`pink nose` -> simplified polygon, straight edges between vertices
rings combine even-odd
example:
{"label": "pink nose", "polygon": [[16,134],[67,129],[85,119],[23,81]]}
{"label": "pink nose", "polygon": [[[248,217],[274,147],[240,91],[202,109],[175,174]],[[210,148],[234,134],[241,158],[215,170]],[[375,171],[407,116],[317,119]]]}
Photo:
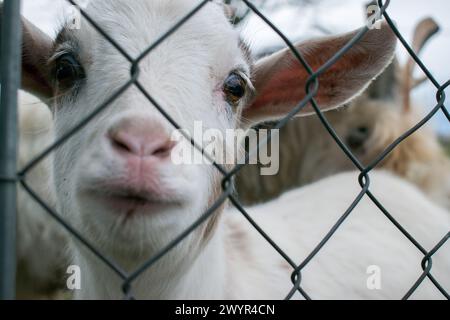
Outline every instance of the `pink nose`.
{"label": "pink nose", "polygon": [[129,120],[121,123],[110,131],[109,135],[113,148],[123,156],[128,157],[151,158],[157,158],[162,159],[168,157],[175,146],[175,142],[172,142],[161,126],[155,125],[149,122],[142,121],[141,119],[136,119],[136,121]]}

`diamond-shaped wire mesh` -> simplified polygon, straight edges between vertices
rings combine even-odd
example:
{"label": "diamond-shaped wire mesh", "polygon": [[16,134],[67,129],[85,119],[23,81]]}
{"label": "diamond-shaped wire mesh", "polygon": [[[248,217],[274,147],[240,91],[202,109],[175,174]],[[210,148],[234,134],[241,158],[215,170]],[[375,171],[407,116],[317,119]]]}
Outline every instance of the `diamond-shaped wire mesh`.
{"label": "diamond-shaped wire mesh", "polygon": [[[422,267],[423,273],[417,281],[411,284],[411,289],[402,297],[407,300],[419,287],[426,277],[432,282],[445,298],[450,299],[449,294],[432,275],[432,256],[449,240],[450,232],[431,251],[427,251],[383,206],[370,191],[370,173],[402,142],[422,127],[440,111],[450,120],[449,113],[445,106],[445,90],[450,84],[450,80],[443,84],[439,83],[410,47],[396,27],[388,13],[389,1],[378,1],[383,16],[409,54],[426,75],[428,79],[436,88],[437,104],[428,115],[394,142],[371,163],[367,166],[363,166],[356,157],[341,140],[319,108],[315,97],[320,89],[319,76],[325,72],[362,38],[369,29],[365,27],[328,61],[315,72],[284,34],[249,0],[241,0],[251,11],[262,19],[273,31],[279,35],[310,76],[307,83],[306,97],[281,120],[273,128],[279,129],[310,103],[313,107],[323,125],[339,146],[360,172],[359,181],[361,191],[341,217],[304,261],[299,263],[290,258],[258,225],[250,216],[233,192],[233,178],[245,165],[237,165],[229,171],[218,163],[212,163],[223,177],[222,182],[222,193],[210,208],[203,213],[199,219],[158,253],[149,259],[134,272],[127,273],[112,259],[105,255],[74,228],[43,200],[26,182],[26,175],[57,148],[63,144],[96,117],[127,90],[132,87],[137,88],[160,113],[177,129],[181,129],[177,122],[166,113],[163,105],[147,91],[139,80],[139,62],[174,33],[207,4],[210,0],[203,0],[169,30],[150,45],[135,60],[117,43],[80,7],[81,15],[106,39],[123,55],[130,64],[130,79],[94,111],[75,126],[21,170],[14,179],[64,228],[118,275],[122,280],[122,289],[125,299],[133,299],[133,285],[142,273],[146,271],[180,243],[192,232],[204,224],[228,199],[248,221],[283,258],[292,268],[292,289],[285,298],[290,299],[298,292],[306,299],[311,299],[310,293],[305,291],[302,286],[302,271],[310,263],[346,220],[350,218],[352,212],[364,196],[368,196],[381,212],[417,249],[423,256]],[[185,136],[197,150],[204,151],[192,138]],[[270,134],[258,147],[268,144],[271,138]],[[77,6],[76,1],[66,0],[72,5]],[[11,181],[4,176],[0,181]],[[252,149],[250,153],[258,151]]]}

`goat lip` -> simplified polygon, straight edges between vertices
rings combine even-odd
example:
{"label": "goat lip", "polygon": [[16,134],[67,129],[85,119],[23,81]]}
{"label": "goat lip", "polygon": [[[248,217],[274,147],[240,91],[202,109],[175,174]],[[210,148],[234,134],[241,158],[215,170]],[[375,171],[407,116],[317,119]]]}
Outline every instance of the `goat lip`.
{"label": "goat lip", "polygon": [[147,214],[169,206],[175,205],[176,204],[161,199],[157,199],[148,195],[120,193],[115,194],[113,193],[91,193],[89,196],[94,198],[101,203],[106,207],[111,208],[115,212],[122,214],[131,215],[137,212]]}

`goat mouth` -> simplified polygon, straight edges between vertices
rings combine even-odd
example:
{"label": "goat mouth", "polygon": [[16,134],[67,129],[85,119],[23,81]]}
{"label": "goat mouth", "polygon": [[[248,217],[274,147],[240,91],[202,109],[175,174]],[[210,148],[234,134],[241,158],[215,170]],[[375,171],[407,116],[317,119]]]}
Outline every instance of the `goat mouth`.
{"label": "goat mouth", "polygon": [[148,195],[136,192],[131,192],[127,191],[125,192],[109,193],[95,192],[88,195],[93,198],[104,206],[115,212],[129,216],[133,215],[137,213],[146,215],[147,214],[157,213],[158,211],[167,207],[176,205],[176,202],[171,202]]}
{"label": "goat mouth", "polygon": [[112,199],[113,197],[116,201],[125,202],[129,203],[138,207],[143,206],[145,206],[152,203],[157,203],[156,201],[152,200],[150,200],[142,196],[136,195],[128,195],[126,196],[120,195],[116,196],[111,196]]}

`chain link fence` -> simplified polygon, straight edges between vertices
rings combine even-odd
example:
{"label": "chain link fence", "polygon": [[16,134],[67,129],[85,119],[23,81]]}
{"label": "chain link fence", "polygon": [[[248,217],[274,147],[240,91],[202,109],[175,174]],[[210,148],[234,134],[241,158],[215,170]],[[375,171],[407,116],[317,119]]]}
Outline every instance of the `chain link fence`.
{"label": "chain link fence", "polygon": [[[288,39],[251,1],[242,0],[249,10],[258,16],[280,36],[310,76],[307,83],[306,96],[296,107],[273,127],[280,130],[292,118],[310,103],[314,108],[323,125],[360,173],[359,180],[361,191],[341,217],[303,262],[294,261],[262,230],[246,211],[233,191],[233,179],[244,165],[238,165],[229,170],[216,163],[212,164],[222,175],[222,193],[212,206],[196,221],[157,254],[150,258],[140,267],[132,273],[127,273],[114,261],[106,256],[65,220],[30,188],[26,181],[27,174],[38,164],[96,117],[130,87],[136,87],[175,128],[181,129],[177,122],[166,113],[163,106],[158,103],[158,99],[145,90],[138,78],[139,72],[139,62],[174,33],[207,4],[209,0],[202,1],[168,31],[162,35],[135,59],[128,54],[127,50],[114,41],[83,9],[79,8],[82,15],[90,25],[115,47],[131,64],[131,78],[91,114],[55,142],[19,172],[16,172],[16,122],[17,92],[20,76],[20,35],[19,16],[20,0],[4,0],[2,23],[2,94],[0,114],[0,258],[1,298],[14,298],[15,263],[15,190],[17,182],[64,228],[122,279],[122,290],[125,299],[133,299],[133,284],[138,281],[141,274],[150,268],[185,239],[188,235],[203,224],[228,200],[236,207],[248,221],[287,262],[292,268],[292,289],[285,298],[290,299],[298,292],[306,299],[310,299],[310,293],[305,291],[302,285],[302,271],[315,257],[328,241],[333,241],[333,236],[343,223],[351,217],[352,212],[364,196],[368,196],[381,212],[415,247],[423,256],[422,265],[423,273],[405,294],[403,298],[408,300],[427,277],[446,299],[450,298],[448,288],[444,288],[432,274],[432,260],[437,251],[449,240],[450,232],[430,251],[426,250],[388,211],[370,190],[370,173],[402,142],[422,127],[441,111],[450,122],[449,113],[444,104],[446,98],[444,90],[450,85],[450,80],[445,83],[439,83],[418,57],[396,27],[389,14],[389,1],[378,0],[380,11],[402,44],[436,89],[436,106],[418,123],[399,138],[367,166],[363,166],[338,136],[318,107],[315,97],[320,89],[319,77],[335,63],[367,33],[368,27],[361,28],[357,35],[315,72]],[[199,151],[203,151],[191,137],[187,137]],[[271,134],[259,147],[270,142]],[[66,0],[72,5],[77,6],[76,0]],[[252,154],[245,154],[248,159]],[[258,151],[253,149],[250,153]]]}

